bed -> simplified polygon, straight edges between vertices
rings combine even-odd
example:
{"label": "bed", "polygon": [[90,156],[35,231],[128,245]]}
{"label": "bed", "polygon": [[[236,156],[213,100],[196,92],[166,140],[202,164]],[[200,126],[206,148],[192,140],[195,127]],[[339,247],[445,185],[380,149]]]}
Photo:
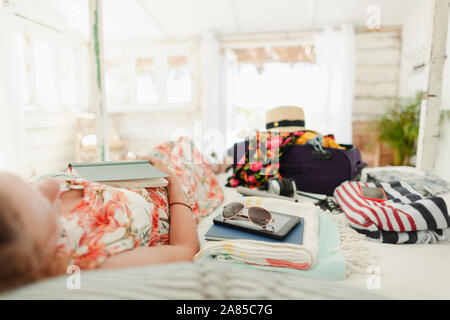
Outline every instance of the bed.
{"label": "bed", "polygon": [[[356,273],[349,276],[346,280],[333,282],[363,290],[375,292],[386,299],[450,299],[450,242],[442,242],[435,244],[424,244],[402,245],[383,244],[367,240],[366,244],[373,258],[374,265],[369,267],[366,274]],[[229,201],[241,195],[231,188],[224,188],[225,202]],[[367,289],[371,276],[380,276],[379,288]],[[204,234],[211,223],[211,219],[207,218],[199,226],[199,234]],[[218,177],[222,186],[225,182],[227,177],[223,174]],[[302,196],[301,201],[314,203],[315,200]]]}
{"label": "bed", "polygon": [[[80,280],[81,289],[69,290],[67,284],[71,276],[63,276],[27,286],[1,295],[0,299],[450,299],[450,243],[440,243],[432,245],[392,245],[365,241],[373,258],[373,265],[369,266],[366,273],[352,274],[345,280],[335,281],[320,281],[289,274],[251,269],[239,266],[215,262],[180,263],[114,270],[98,270],[82,272]],[[198,231],[202,247],[205,243],[204,235],[212,223],[213,213],[199,222]],[[242,196],[235,189],[223,187],[225,203]],[[222,174],[217,176],[220,184],[225,185],[226,175]],[[301,198],[305,202],[315,202],[310,198]]]}

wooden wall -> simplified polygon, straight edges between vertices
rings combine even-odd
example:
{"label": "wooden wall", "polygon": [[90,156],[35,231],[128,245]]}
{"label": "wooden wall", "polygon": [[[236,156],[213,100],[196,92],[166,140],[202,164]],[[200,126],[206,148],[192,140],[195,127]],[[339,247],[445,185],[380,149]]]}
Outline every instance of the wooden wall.
{"label": "wooden wall", "polygon": [[[78,134],[82,132],[84,136],[96,133],[95,129],[94,120],[86,119],[86,117],[80,117],[81,113],[67,112],[30,112],[26,114],[26,139],[27,143],[25,152],[27,156],[26,162],[27,166],[25,174],[28,177],[38,174],[53,172],[60,172],[66,170],[68,162],[85,161],[77,156],[77,145],[79,142]],[[110,143],[116,143],[119,138],[126,137],[119,128],[118,121],[122,122],[123,114],[113,114],[108,116],[107,123]],[[111,160],[119,160],[124,158],[127,150],[117,150],[116,148],[111,156]],[[133,148],[137,141],[132,141]],[[146,127],[144,121],[142,126]],[[116,152],[120,151],[120,155]]]}
{"label": "wooden wall", "polygon": [[398,96],[399,86],[401,51],[401,27],[391,27],[374,33],[363,30],[357,30],[355,37],[356,59],[355,94],[353,109],[353,142],[361,151],[363,160],[369,163],[369,166],[381,166],[391,164],[393,155],[388,145],[377,143],[376,136],[371,121],[381,116],[394,102]]}
{"label": "wooden wall", "polygon": [[186,130],[192,133],[194,129],[194,125],[201,122],[202,113],[196,109],[191,111],[160,111],[152,113],[150,112],[132,112],[122,114],[120,121],[120,134],[127,138],[129,150],[136,153],[143,152],[159,144],[164,141],[171,139],[173,134],[178,130]]}
{"label": "wooden wall", "polygon": [[69,162],[74,160],[76,156],[76,144],[77,118],[74,113],[64,112],[44,112],[30,112],[26,114],[26,142],[27,142],[25,154],[27,155],[27,176],[54,171],[59,171],[64,170]]}
{"label": "wooden wall", "polygon": [[353,117],[354,121],[364,121],[371,120],[381,115],[385,111],[388,106],[392,105],[392,100],[398,96],[400,64],[401,52],[401,27],[392,27],[387,29],[375,32],[370,32],[362,30],[356,32],[355,39],[356,55],[355,96],[353,108]]}

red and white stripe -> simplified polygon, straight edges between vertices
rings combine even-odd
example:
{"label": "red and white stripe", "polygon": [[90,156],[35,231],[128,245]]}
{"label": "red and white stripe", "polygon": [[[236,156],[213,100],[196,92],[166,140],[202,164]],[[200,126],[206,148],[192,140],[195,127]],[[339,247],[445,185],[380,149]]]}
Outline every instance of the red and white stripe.
{"label": "red and white stripe", "polygon": [[[366,186],[372,186],[369,184],[349,181],[344,183],[335,190],[335,197],[348,219],[354,224],[372,231],[375,229],[369,227],[373,225],[378,229],[387,231],[404,232],[422,230],[427,230],[427,224],[421,213],[409,204],[411,201],[406,198],[393,189],[385,190],[394,196],[398,193],[398,197],[408,203],[402,203],[390,201],[378,202],[365,199],[362,195],[359,185]],[[433,215],[436,221],[442,222],[444,225],[445,220],[436,206],[432,201],[426,201],[424,198],[421,202]],[[386,188],[390,187],[386,184]]]}

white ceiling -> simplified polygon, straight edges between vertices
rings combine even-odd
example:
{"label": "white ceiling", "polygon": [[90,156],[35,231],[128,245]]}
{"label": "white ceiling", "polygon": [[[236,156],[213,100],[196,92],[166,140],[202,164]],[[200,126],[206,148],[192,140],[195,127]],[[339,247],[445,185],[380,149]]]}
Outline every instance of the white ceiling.
{"label": "white ceiling", "polygon": [[[104,33],[106,42],[113,42],[127,40],[146,40],[173,37],[184,37],[194,35],[200,35],[207,31],[223,34],[280,31],[291,31],[317,29],[326,26],[335,26],[345,23],[350,23],[356,26],[365,26],[367,18],[367,8],[371,5],[377,5],[380,9],[382,25],[401,25],[409,14],[420,2],[429,0],[103,0],[104,18]],[[83,35],[88,35],[88,21],[87,0],[16,0],[17,7],[24,12],[48,23],[64,27],[67,22],[67,15],[70,8],[78,7],[80,29]]]}
{"label": "white ceiling", "polygon": [[202,34],[206,31],[212,31],[220,34],[300,30],[320,28],[329,25],[333,26],[345,23],[351,23],[357,26],[365,26],[367,17],[366,9],[372,4],[379,5],[382,25],[402,25],[410,11],[421,1],[432,1],[430,0],[130,0],[104,0],[104,7],[105,37],[107,41],[118,41],[133,38],[152,38],[179,37]]}

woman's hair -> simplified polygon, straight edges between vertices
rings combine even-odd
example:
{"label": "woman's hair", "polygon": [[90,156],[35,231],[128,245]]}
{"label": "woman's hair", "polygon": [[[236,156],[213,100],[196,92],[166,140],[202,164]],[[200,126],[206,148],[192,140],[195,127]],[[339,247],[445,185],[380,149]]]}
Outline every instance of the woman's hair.
{"label": "woman's hair", "polygon": [[55,252],[54,259],[43,258],[42,249],[35,244],[30,234],[26,232],[25,226],[20,215],[10,199],[0,190],[0,288],[0,292],[10,289],[52,276],[58,275],[64,272],[68,262],[58,257]]}

